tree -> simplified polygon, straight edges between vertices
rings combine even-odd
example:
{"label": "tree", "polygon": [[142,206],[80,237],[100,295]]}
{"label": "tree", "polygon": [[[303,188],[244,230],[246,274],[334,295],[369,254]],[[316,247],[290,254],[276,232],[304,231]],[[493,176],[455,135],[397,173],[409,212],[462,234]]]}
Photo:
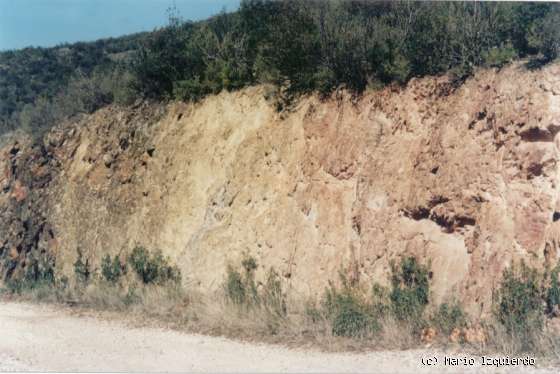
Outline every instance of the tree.
{"label": "tree", "polygon": [[545,17],[534,21],[529,30],[527,39],[529,47],[534,48],[544,56],[545,61],[551,61],[557,58],[560,52],[560,13],[559,8],[557,5],[552,12],[547,14]]}

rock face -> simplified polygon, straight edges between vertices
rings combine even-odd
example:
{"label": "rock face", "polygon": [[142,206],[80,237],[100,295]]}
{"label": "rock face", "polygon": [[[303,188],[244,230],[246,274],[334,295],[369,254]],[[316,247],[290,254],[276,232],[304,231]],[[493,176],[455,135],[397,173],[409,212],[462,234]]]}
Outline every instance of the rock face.
{"label": "rock face", "polygon": [[61,125],[46,136],[43,146],[10,142],[2,151],[0,158],[0,254],[4,278],[24,269],[28,255],[34,251],[45,251],[56,258],[56,272],[71,276],[78,246],[96,267],[105,254],[125,254],[138,244],[161,250],[180,266],[186,284],[208,292],[221,286],[227,264],[238,264],[245,253],[254,256],[259,264],[258,278],[271,266],[280,271],[293,296],[317,296],[342,270],[351,280],[388,282],[390,261],[409,254],[431,263],[434,304],[453,299],[462,300],[473,316],[489,311],[493,287],[499,282],[503,269],[513,261],[523,259],[534,266],[550,266],[560,257],[560,174],[558,168],[560,137],[560,68],[558,64],[531,72],[518,63],[499,71],[482,71],[457,88],[444,77],[412,80],[404,89],[388,88],[356,99],[342,91],[323,101],[316,97],[303,98],[291,112],[279,113],[267,102],[260,87],[210,97],[197,104],[174,103],[164,107],[144,104],[124,109],[108,107],[73,124]]}

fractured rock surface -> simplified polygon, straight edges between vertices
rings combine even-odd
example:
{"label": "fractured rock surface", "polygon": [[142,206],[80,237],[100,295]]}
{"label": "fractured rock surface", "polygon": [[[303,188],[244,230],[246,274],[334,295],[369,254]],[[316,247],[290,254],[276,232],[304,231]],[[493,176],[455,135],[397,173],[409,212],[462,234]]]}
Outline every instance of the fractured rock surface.
{"label": "fractured rock surface", "polygon": [[390,261],[409,254],[431,264],[435,304],[454,298],[463,301],[473,315],[489,311],[493,286],[497,286],[503,269],[513,261],[523,259],[534,266],[548,266],[558,261],[560,237],[559,160],[560,134],[560,64],[531,72],[518,63],[498,71],[482,71],[457,88],[444,77],[415,79],[402,89],[388,88],[357,99],[342,91],[325,100],[307,96],[290,112],[278,114],[264,96],[262,86],[210,97],[197,104],[174,103],[167,106],[142,104],[128,108],[107,107],[72,124],[62,124],[49,133],[40,147],[24,140],[8,142],[0,154],[0,254],[4,278],[24,270],[28,254],[41,250],[56,257],[56,271],[71,276],[78,246],[97,268],[104,254],[125,254],[138,244],[160,249],[180,265],[186,284],[208,292],[221,286],[227,264],[238,264],[245,252],[254,256],[260,264],[258,278],[271,266],[278,270],[294,295],[313,296],[321,294],[328,280],[337,280],[341,270],[352,280],[388,282]]}

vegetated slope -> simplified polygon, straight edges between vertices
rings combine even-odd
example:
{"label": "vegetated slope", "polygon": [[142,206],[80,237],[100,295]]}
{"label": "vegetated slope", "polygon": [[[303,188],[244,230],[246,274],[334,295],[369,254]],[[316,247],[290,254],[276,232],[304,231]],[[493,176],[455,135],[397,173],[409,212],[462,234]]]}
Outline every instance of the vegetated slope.
{"label": "vegetated slope", "polygon": [[110,103],[129,104],[140,98],[198,100],[208,95],[265,83],[273,83],[279,92],[278,108],[288,106],[300,95],[317,91],[326,96],[343,85],[358,94],[368,87],[381,87],[388,84],[403,84],[412,78],[451,72],[458,85],[478,67],[500,67],[517,58],[532,56],[534,64],[543,64],[555,60],[560,50],[560,7],[552,3],[461,2],[408,2],[304,1],[276,1],[243,0],[238,11],[220,14],[200,22],[184,22],[173,10],[169,14],[169,25],[153,32],[88,43],[79,43],[51,48],[30,48],[0,53],[0,134],[15,129],[23,129],[39,138],[46,129],[76,114],[89,113]]}
{"label": "vegetated slope", "polygon": [[82,42],[49,48],[29,48],[0,52],[0,135],[15,129],[22,129],[37,136],[46,129],[68,117],[84,113],[90,113],[103,106],[113,102],[127,102],[131,77],[130,67],[135,53],[148,34],[140,33],[118,38],[103,39],[93,42]]}
{"label": "vegetated slope", "polygon": [[95,270],[106,254],[126,256],[135,245],[161,249],[180,267],[185,285],[208,293],[222,286],[227,264],[237,264],[248,253],[263,265],[257,271],[257,279],[262,280],[264,268],[275,267],[292,297],[318,296],[329,280],[337,280],[341,271],[349,280],[388,282],[391,260],[413,255],[432,266],[431,300],[435,305],[457,297],[475,317],[490,310],[492,293],[505,267],[520,259],[540,268],[557,264],[559,227],[558,174],[560,115],[560,65],[554,64],[533,72],[520,63],[501,69],[483,70],[457,88],[446,77],[414,79],[403,89],[387,88],[356,98],[342,90],[323,101],[315,94],[301,99],[292,111],[277,112],[274,104],[265,98],[268,88],[261,86],[209,97],[198,103],[144,104],[126,108],[110,106],[74,123],[60,124],[46,136],[43,144],[35,145],[22,138],[10,142],[0,153],[0,250],[2,279],[22,277],[34,260],[46,267],[54,265],[55,277],[72,277],[78,248]]}

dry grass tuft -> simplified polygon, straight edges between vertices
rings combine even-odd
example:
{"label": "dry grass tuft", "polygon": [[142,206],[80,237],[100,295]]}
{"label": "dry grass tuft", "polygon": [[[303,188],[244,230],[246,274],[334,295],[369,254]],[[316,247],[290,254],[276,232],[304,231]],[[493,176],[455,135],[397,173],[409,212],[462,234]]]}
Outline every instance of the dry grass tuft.
{"label": "dry grass tuft", "polygon": [[[65,304],[90,310],[116,312],[136,324],[164,326],[187,331],[244,340],[286,344],[290,346],[311,346],[327,351],[368,350],[372,349],[406,350],[428,345],[443,348],[460,346],[472,353],[517,355],[529,353],[553,360],[560,360],[560,318],[543,318],[544,328],[514,329],[500,321],[511,319],[507,308],[502,307],[520,299],[514,295],[533,292],[533,282],[522,282],[516,277],[504,278],[516,287],[503,287],[500,313],[486,321],[470,321],[457,303],[442,304],[438,307],[425,307],[424,296],[429,294],[428,284],[422,281],[426,270],[411,261],[406,262],[411,266],[401,268],[400,276],[394,276],[396,287],[392,290],[377,286],[370,292],[365,288],[347,283],[343,277],[340,289],[331,284],[320,300],[308,300],[293,296],[271,268],[264,283],[255,282],[254,273],[257,263],[245,258],[241,273],[231,267],[222,288],[211,294],[203,294],[184,288],[177,282],[146,283],[130,272],[118,277],[101,277],[91,276],[88,280],[71,283],[67,281],[42,282],[17,288],[18,292],[2,291],[0,295],[31,301]],[[415,315],[406,315],[405,310],[414,311]],[[522,321],[523,316],[515,314]]]}

